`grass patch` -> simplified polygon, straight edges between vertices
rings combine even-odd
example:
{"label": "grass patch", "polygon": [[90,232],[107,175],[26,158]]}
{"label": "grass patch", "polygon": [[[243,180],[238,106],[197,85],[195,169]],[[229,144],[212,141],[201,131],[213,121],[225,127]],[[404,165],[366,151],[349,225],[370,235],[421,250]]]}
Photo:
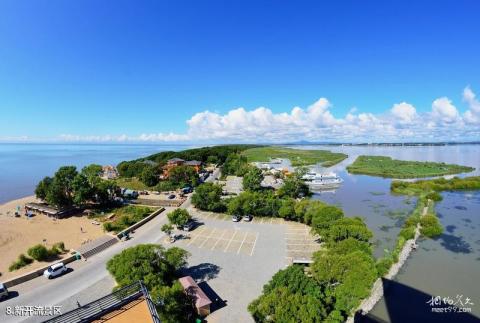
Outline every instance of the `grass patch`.
{"label": "grass patch", "polygon": [[330,151],[322,150],[304,150],[279,147],[269,146],[267,147],[261,147],[248,149],[242,152],[243,156],[247,157],[248,162],[267,162],[272,158],[282,158],[289,159],[293,167],[294,166],[302,166],[313,165],[319,163],[325,167],[330,167],[342,161],[348,157],[346,154],[340,153],[334,153]]}
{"label": "grass patch", "polygon": [[118,186],[124,188],[135,190],[151,190],[152,188],[146,185],[138,179],[135,177],[131,177],[133,178],[117,178],[115,181]]}
{"label": "grass patch", "polygon": [[154,208],[147,207],[131,205],[109,210],[109,214],[115,213],[115,216],[113,221],[104,222],[103,225],[104,230],[108,232],[113,232],[117,233],[140,221],[152,213],[156,209]]}
{"label": "grass patch", "polygon": [[446,175],[470,172],[474,170],[474,168],[460,165],[430,162],[409,161],[397,160],[384,156],[368,156],[362,155],[357,158],[354,163],[348,166],[347,169],[351,174],[362,174],[392,178],[415,178],[441,176]]}

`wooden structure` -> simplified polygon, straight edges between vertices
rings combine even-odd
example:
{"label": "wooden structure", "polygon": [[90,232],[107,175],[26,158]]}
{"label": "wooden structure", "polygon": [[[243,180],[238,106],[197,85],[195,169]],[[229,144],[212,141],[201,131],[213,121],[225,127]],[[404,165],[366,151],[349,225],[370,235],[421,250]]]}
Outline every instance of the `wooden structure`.
{"label": "wooden structure", "polygon": [[203,317],[210,315],[210,306],[212,302],[196,283],[191,276],[186,276],[179,279],[179,281],[182,285],[186,294],[193,298],[195,301],[195,305],[197,314]]}

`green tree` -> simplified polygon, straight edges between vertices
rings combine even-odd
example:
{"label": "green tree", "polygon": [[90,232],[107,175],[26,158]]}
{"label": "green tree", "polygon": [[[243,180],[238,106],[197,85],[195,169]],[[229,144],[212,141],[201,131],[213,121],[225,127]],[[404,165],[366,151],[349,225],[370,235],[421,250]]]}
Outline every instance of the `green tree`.
{"label": "green tree", "polygon": [[195,207],[202,210],[213,211],[225,211],[225,206],[221,199],[222,193],[222,187],[218,185],[211,183],[203,183],[196,188],[194,193],[192,197],[192,202]]}
{"label": "green tree", "polygon": [[279,217],[289,220],[292,220],[296,218],[295,210],[295,206],[296,202],[295,200],[291,198],[286,198],[288,199],[282,199],[280,209],[279,207],[278,213]]}
{"label": "green tree", "polygon": [[45,200],[48,193],[51,187],[53,180],[52,178],[47,176],[38,183],[36,189],[35,188],[35,193],[36,197],[42,200]]}
{"label": "green tree", "polygon": [[309,187],[303,180],[296,176],[290,176],[285,178],[283,186],[278,190],[279,196],[283,197],[287,197],[296,198],[308,196],[310,193]]}
{"label": "green tree", "polygon": [[128,248],[116,255],[107,262],[107,269],[115,279],[119,287],[124,286],[142,280],[150,291],[156,287],[167,285],[171,285],[176,278],[175,272],[186,265],[189,253],[182,249],[175,247],[166,250],[163,246],[152,244],[141,244],[134,247]]}
{"label": "green tree", "polygon": [[90,201],[93,197],[94,191],[89,182],[86,176],[82,174],[77,174],[74,179],[72,183],[73,193],[73,201],[76,205],[80,205],[84,204],[88,201]]}
{"label": "green tree", "polygon": [[95,164],[91,164],[82,168],[81,173],[81,174],[85,176],[92,185],[98,177],[101,176],[103,170],[101,165]]}
{"label": "green tree", "polygon": [[144,183],[147,186],[151,187],[155,186],[158,182],[158,175],[153,167],[149,166],[143,168],[142,172],[140,174],[140,181]]}
{"label": "green tree", "polygon": [[177,166],[170,170],[168,178],[170,182],[174,183],[178,187],[189,185],[194,186],[198,185],[198,175],[193,167],[183,165],[181,166]]}
{"label": "green tree", "polygon": [[248,171],[245,174],[243,178],[243,187],[245,190],[252,191],[260,191],[262,188],[261,183],[263,179],[262,171],[256,167],[250,167]]}
{"label": "green tree", "polygon": [[165,224],[161,227],[161,231],[168,235],[169,237],[173,231],[173,226],[170,224]]}
{"label": "green tree", "polygon": [[71,206],[73,203],[73,194],[74,190],[73,185],[74,180],[78,173],[75,166],[61,166],[55,174],[47,192],[45,199],[48,203],[56,206],[61,207]]}
{"label": "green tree", "polygon": [[154,302],[158,304],[156,308],[162,322],[169,323],[188,323],[193,321],[194,313],[194,300],[185,293],[181,284],[177,281],[171,286],[156,286],[150,293]]}
{"label": "green tree", "polygon": [[191,217],[187,210],[178,208],[167,214],[167,216],[170,222],[178,227],[185,225],[187,222],[191,220]]}

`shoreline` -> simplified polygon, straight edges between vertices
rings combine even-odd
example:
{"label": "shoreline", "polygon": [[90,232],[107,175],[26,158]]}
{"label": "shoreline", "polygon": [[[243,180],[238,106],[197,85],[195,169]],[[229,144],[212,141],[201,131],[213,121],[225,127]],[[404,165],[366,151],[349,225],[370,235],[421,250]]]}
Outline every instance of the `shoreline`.
{"label": "shoreline", "polygon": [[[369,296],[363,300],[353,313],[347,318],[347,323],[353,323],[354,319],[355,313],[359,313],[363,316],[367,315],[383,297],[386,288],[388,288],[388,281],[384,285],[383,279],[393,280],[403,266],[407,261],[411,253],[415,248],[417,241],[420,236],[421,225],[418,223],[415,229],[415,234],[414,238],[406,241],[398,257],[398,261],[391,266],[388,273],[376,280],[373,285]],[[422,217],[428,213],[428,206],[425,206],[422,212]]]}

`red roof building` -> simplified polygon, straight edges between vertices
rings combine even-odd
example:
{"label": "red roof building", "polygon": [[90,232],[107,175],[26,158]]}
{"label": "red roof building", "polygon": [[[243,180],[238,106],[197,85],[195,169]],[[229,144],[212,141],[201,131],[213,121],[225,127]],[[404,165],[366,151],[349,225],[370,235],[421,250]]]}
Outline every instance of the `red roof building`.
{"label": "red roof building", "polygon": [[179,281],[183,287],[187,295],[191,296],[195,301],[195,305],[198,315],[204,317],[210,315],[210,306],[212,302],[208,297],[196,283],[191,276],[186,276],[179,279]]}

